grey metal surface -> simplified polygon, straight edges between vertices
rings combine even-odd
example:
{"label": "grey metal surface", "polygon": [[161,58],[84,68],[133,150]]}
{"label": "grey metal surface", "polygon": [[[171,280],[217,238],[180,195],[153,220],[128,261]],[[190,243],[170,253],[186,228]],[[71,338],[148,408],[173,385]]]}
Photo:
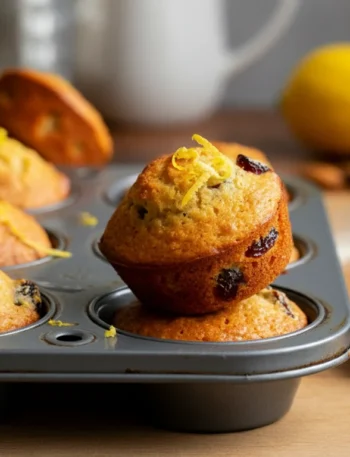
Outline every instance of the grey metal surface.
{"label": "grey metal surface", "polygon": [[208,384],[204,383],[196,384],[149,384],[145,386],[145,402],[143,407],[150,412],[150,418],[157,427],[183,431],[210,433],[238,431],[256,428],[270,424],[280,419],[289,411],[300,382],[298,377],[293,379],[263,383],[245,383],[241,384],[221,383]]}
{"label": "grey metal surface", "polygon": [[[300,196],[290,213],[295,234],[312,245],[312,253],[305,262],[301,262],[276,279],[276,285],[291,289],[291,296],[301,305],[311,310],[314,305],[327,315],[303,331],[281,337],[249,342],[229,343],[183,343],[142,338],[119,332],[117,340],[104,338],[105,328],[92,319],[88,311],[95,299],[124,286],[112,268],[96,252],[96,244],[114,208],[111,202],[133,181],[129,177],[140,171],[142,167],[115,166],[108,168],[97,174],[82,170],[73,174],[69,172],[77,189],[76,197],[68,206],[35,215],[48,230],[64,239],[73,255],[71,259],[54,259],[31,266],[14,268],[7,272],[14,278],[24,277],[37,281],[56,303],[55,319],[75,324],[71,327],[54,328],[46,322],[32,328],[0,335],[0,380],[96,381],[155,382],[216,382],[229,380],[233,383],[292,378],[316,372],[345,361],[350,343],[349,305],[340,268],[319,192],[301,180],[286,180]],[[79,215],[83,211],[88,211],[100,221],[96,227],[82,226]]]}

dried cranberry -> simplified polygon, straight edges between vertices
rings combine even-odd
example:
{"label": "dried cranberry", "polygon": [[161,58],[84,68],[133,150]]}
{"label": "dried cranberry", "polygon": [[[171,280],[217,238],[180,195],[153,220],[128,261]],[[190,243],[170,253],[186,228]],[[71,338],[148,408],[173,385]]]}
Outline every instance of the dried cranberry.
{"label": "dried cranberry", "polygon": [[143,220],[145,216],[148,212],[147,209],[142,206],[141,206],[137,208],[137,213],[138,211],[139,218]]}
{"label": "dried cranberry", "polygon": [[258,161],[251,159],[244,155],[240,154],[239,153],[236,160],[236,164],[245,171],[253,173],[257,175],[270,171],[270,168],[267,166]]}
{"label": "dried cranberry", "polygon": [[278,302],[284,307],[286,314],[292,317],[293,318],[295,317],[293,313],[290,308],[285,295],[276,290],[274,290],[273,293]]}
{"label": "dried cranberry", "polygon": [[246,250],[245,255],[247,257],[251,257],[255,258],[261,256],[271,249],[274,245],[277,239],[278,235],[278,231],[274,228],[272,228],[268,234],[268,235],[264,237],[259,237],[261,238],[257,241],[253,242],[251,246]]}
{"label": "dried cranberry", "polygon": [[228,301],[234,299],[236,296],[240,285],[245,283],[244,275],[238,268],[232,267],[234,268],[225,269],[221,270],[221,271],[217,278],[217,282],[215,290],[219,298]]}

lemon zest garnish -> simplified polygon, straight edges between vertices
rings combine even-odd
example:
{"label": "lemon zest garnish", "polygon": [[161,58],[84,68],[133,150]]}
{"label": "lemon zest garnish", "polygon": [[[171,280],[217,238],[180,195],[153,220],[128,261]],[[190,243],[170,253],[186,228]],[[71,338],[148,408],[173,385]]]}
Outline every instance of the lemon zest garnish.
{"label": "lemon zest garnish", "polygon": [[52,320],[52,319],[48,321],[48,324],[52,326],[63,327],[68,327],[76,325],[72,323],[63,322],[60,320]]}
{"label": "lemon zest garnish", "polygon": [[8,227],[12,234],[17,238],[24,244],[33,249],[39,253],[45,254],[49,256],[64,258],[69,258],[73,255],[69,252],[56,249],[52,248],[48,248],[44,246],[39,243],[29,240],[7,219],[3,216],[0,216],[0,222]]}
{"label": "lemon zest garnish", "polygon": [[113,338],[117,336],[117,332],[116,328],[112,325],[111,325],[108,330],[107,329],[104,333],[105,338]]}
{"label": "lemon zest garnish", "polygon": [[80,219],[83,225],[90,226],[95,226],[98,224],[98,220],[97,217],[94,216],[88,212],[82,212],[80,215]]}
{"label": "lemon zest garnish", "polygon": [[190,188],[186,193],[182,200],[181,205],[183,207],[189,202],[192,197],[205,183],[208,179],[210,175],[209,173],[204,173],[204,174],[197,179],[197,180]]}
{"label": "lemon zest garnish", "polygon": [[[229,158],[225,156],[213,145],[209,141],[197,134],[193,134],[192,139],[196,141],[202,148],[196,147],[191,148],[181,147],[172,155],[172,164],[174,168],[180,171],[185,171],[190,181],[194,181],[183,197],[181,203],[182,208],[188,203],[198,190],[206,184],[215,185],[221,183],[233,175],[233,163]],[[189,163],[184,165],[177,163],[181,160]]]}
{"label": "lemon zest garnish", "polygon": [[188,149],[184,147],[181,147],[173,154],[172,159],[172,163],[175,168],[181,171],[185,169],[186,168],[182,166],[178,164],[177,164],[176,160],[179,159],[189,160],[193,159],[194,162],[198,159],[199,155],[197,151],[194,148]]}
{"label": "lemon zest garnish", "polygon": [[0,143],[1,143],[5,142],[8,136],[7,131],[3,128],[0,127]]}

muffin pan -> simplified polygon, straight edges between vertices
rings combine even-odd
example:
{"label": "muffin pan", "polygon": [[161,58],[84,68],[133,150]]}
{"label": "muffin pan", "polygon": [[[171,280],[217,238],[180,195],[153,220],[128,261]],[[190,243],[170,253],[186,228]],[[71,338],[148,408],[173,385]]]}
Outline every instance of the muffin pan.
{"label": "muffin pan", "polygon": [[[82,169],[68,172],[74,184],[74,197],[69,204],[35,215],[48,232],[59,237],[73,256],[67,259],[49,258],[44,262],[23,265],[6,271],[11,277],[32,279],[39,285],[45,297],[46,309],[41,320],[34,325],[9,333],[0,334],[0,381],[28,381],[137,383],[140,394],[140,408],[147,408],[148,414],[157,425],[177,430],[203,432],[228,432],[258,427],[274,422],[283,416],[291,406],[301,377],[321,371],[347,361],[350,344],[350,311],[346,290],[320,193],[303,180],[284,178],[291,195],[290,211],[296,245],[302,255],[275,282],[274,286],[286,292],[308,315],[309,324],[306,328],[283,336],[255,341],[225,343],[185,342],[142,337],[117,330],[117,337],[105,338],[105,330],[109,328],[114,310],[121,306],[127,306],[134,297],[99,251],[98,241],[114,208],[143,167],[118,165],[109,167],[101,171]],[[98,218],[98,224],[94,227],[81,224],[80,213],[87,211]],[[49,319],[59,320],[72,325],[63,327],[49,325]]]}

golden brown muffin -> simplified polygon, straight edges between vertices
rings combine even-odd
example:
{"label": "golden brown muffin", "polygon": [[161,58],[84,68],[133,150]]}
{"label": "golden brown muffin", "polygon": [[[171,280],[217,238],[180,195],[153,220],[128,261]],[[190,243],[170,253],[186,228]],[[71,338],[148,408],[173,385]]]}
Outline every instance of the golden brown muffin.
{"label": "golden brown muffin", "polygon": [[226,155],[233,160],[235,161],[240,153],[252,159],[260,162],[267,165],[269,168],[273,170],[273,167],[271,163],[263,152],[255,148],[246,146],[238,143],[231,143],[215,141],[212,144],[222,153]]}
{"label": "golden brown muffin", "polygon": [[130,306],[123,308],[116,312],[113,323],[117,328],[123,330],[143,336],[174,340],[224,342],[250,340],[280,336],[301,329],[307,325],[307,318],[303,311],[283,293],[268,287],[257,294],[240,302],[230,306],[223,310],[203,316],[187,316],[181,317],[152,311],[138,302]]}
{"label": "golden brown muffin", "polygon": [[13,139],[7,137],[6,131],[0,128],[0,198],[22,208],[31,209],[37,208],[61,202],[68,196],[70,189],[70,183],[67,177],[56,169],[53,165],[47,162],[43,159],[33,150],[27,148],[19,142]]}
{"label": "golden brown muffin", "polygon": [[38,151],[41,155],[52,163],[77,166],[101,166],[110,160],[113,150],[113,143],[108,130],[102,118],[95,108],[72,86],[66,81],[57,75],[32,70],[20,69],[14,69],[4,72],[0,79],[0,125],[4,126],[12,136]]}
{"label": "golden brown muffin", "polygon": [[38,288],[33,282],[24,279],[18,280],[13,280],[7,276],[4,272],[0,271],[0,332],[4,332],[14,330],[31,324],[40,319],[40,314],[42,301],[40,292]]}
{"label": "golden brown muffin", "polygon": [[172,155],[158,158],[146,167],[121,202],[108,223],[100,243],[100,250],[140,301],[150,306],[182,314],[203,314],[221,309],[253,295],[273,281],[284,269],[288,263],[292,249],[292,238],[285,189],[279,177],[267,167],[242,155],[237,158],[238,165],[222,154],[202,137],[194,136],[202,146],[189,149],[181,148]]}
{"label": "golden brown muffin", "polygon": [[7,202],[0,200],[0,267],[10,266],[25,263],[39,259],[49,255],[69,256],[69,253],[66,253],[52,249],[51,243],[46,232],[36,221],[32,216],[11,205]]}
{"label": "golden brown muffin", "polygon": [[289,263],[292,263],[298,261],[300,257],[300,253],[298,249],[297,249],[295,245],[294,244],[293,248]]}

